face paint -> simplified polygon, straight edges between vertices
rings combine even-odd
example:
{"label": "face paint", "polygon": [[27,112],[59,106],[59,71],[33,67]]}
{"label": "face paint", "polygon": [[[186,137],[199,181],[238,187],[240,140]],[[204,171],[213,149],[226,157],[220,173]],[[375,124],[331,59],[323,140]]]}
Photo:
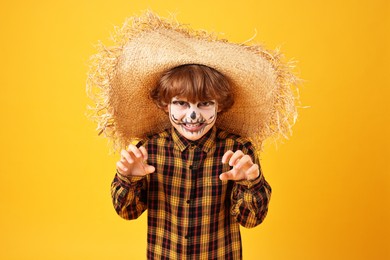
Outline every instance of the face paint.
{"label": "face paint", "polygon": [[193,111],[190,116],[192,120],[193,119],[196,119],[196,115],[195,111]]}
{"label": "face paint", "polygon": [[192,103],[188,102],[185,98],[174,97],[168,107],[169,114],[170,120],[172,124],[178,132],[186,138],[193,141],[200,139],[203,136],[214,126],[216,120],[217,114],[217,104],[215,100],[196,102],[198,103]]}

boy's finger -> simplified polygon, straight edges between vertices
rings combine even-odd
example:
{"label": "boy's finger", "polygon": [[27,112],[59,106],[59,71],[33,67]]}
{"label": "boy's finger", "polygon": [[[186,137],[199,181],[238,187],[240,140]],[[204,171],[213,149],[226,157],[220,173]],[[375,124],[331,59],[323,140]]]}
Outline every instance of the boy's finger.
{"label": "boy's finger", "polygon": [[237,162],[235,166],[237,170],[241,168],[247,164],[249,163],[250,164],[246,166],[249,167],[253,165],[251,164],[253,164],[250,156],[246,155],[244,155],[244,156],[240,158],[238,162]]}
{"label": "boy's finger", "polygon": [[121,161],[119,161],[116,163],[118,171],[122,174],[124,174],[128,170]]}
{"label": "boy's finger", "polygon": [[145,168],[145,170],[146,174],[150,174],[154,172],[155,172],[155,167],[150,165],[146,165]]}
{"label": "boy's finger", "polygon": [[143,158],[143,160],[147,160],[148,158],[148,154],[145,148],[146,147],[141,146],[139,149],[142,154]]}
{"label": "boy's finger", "polygon": [[227,163],[230,159],[231,157],[234,153],[230,150],[229,150],[223,155],[222,159],[222,163]]}
{"label": "boy's finger", "polygon": [[136,156],[134,157],[140,158],[142,157],[142,153],[140,151],[135,145],[131,144],[130,144],[128,148],[128,151],[133,153]]}
{"label": "boy's finger", "polygon": [[246,172],[247,180],[252,180],[256,179],[259,175],[259,170],[258,170],[259,168],[257,164],[253,164]]}
{"label": "boy's finger", "polygon": [[229,165],[232,166],[236,166],[234,165],[238,162],[236,161],[240,159],[244,156],[244,154],[241,150],[237,150],[231,157],[229,161]]}
{"label": "boy's finger", "polygon": [[121,160],[122,162],[124,158],[128,163],[132,164],[130,163],[133,163],[133,159],[132,159],[130,154],[127,152],[129,151],[123,150],[121,152]]}
{"label": "boy's finger", "polygon": [[235,174],[231,171],[227,171],[229,172],[225,172],[221,174],[220,174],[219,178],[221,179],[219,180],[234,180],[235,176]]}

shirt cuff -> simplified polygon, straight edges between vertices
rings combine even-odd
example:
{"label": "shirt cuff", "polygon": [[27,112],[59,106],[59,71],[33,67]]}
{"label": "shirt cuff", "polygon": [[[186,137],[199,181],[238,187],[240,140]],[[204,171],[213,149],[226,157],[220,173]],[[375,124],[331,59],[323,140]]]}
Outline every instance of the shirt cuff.
{"label": "shirt cuff", "polygon": [[120,173],[119,172],[118,170],[116,173],[119,180],[126,185],[130,185],[139,181],[145,178],[145,176],[125,176]]}
{"label": "shirt cuff", "polygon": [[260,173],[258,177],[256,179],[252,180],[246,180],[236,181],[236,183],[240,185],[245,186],[248,188],[251,188],[261,182],[262,178],[262,174]]}

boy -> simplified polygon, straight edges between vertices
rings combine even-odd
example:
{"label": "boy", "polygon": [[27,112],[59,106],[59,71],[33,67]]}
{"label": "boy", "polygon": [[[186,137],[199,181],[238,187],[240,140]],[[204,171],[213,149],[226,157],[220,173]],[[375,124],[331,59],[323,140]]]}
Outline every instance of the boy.
{"label": "boy", "polygon": [[[256,149],[260,149],[264,140],[275,134],[287,135],[295,122],[296,111],[290,86],[295,83],[295,77],[290,71],[292,65],[281,62],[280,55],[256,45],[233,44],[202,31],[195,31],[175,21],[161,18],[148,11],[143,16],[130,18],[113,36],[116,46],[109,47],[101,46],[99,53],[93,56],[87,86],[96,101],[95,114],[98,124],[98,130],[114,141],[115,148],[121,151],[121,157],[117,164],[117,171],[111,187],[113,203],[118,214],[125,219],[135,219],[147,209],[148,219],[148,259],[242,259],[242,252],[239,225],[250,228],[259,225],[267,214],[271,190],[261,171]],[[137,145],[131,145],[135,139],[139,141]]]}
{"label": "boy", "polygon": [[229,82],[220,73],[208,67],[200,65],[183,65],[165,73],[151,95],[155,103],[167,112],[173,127],[150,137],[136,146],[130,145],[128,149],[121,152],[121,160],[117,162],[117,174],[112,185],[112,194],[115,209],[120,216],[126,219],[134,219],[141,215],[144,210],[148,209],[148,259],[177,259],[189,257],[196,259],[240,259],[242,255],[239,224],[246,227],[254,227],[262,222],[267,212],[271,189],[261,173],[257,156],[250,142],[240,137],[228,133],[215,127],[217,115],[230,108],[233,103]]}

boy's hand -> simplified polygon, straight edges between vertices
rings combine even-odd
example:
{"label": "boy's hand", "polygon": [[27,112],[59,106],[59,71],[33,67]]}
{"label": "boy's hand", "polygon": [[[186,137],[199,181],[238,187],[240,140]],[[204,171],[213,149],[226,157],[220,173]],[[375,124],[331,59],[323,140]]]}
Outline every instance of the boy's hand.
{"label": "boy's hand", "polygon": [[155,172],[155,167],[147,164],[146,161],[148,157],[148,154],[145,148],[142,145],[139,149],[134,145],[130,144],[127,150],[121,150],[121,159],[116,163],[118,172],[125,176],[144,176],[151,173]]}
{"label": "boy's hand", "polygon": [[259,175],[259,166],[256,164],[254,164],[250,156],[244,154],[241,150],[237,150],[234,154],[233,152],[229,150],[224,155],[222,159],[222,163],[229,163],[229,165],[233,167],[230,171],[222,173],[220,176],[220,180],[233,180],[237,181],[244,180],[252,180],[256,179]]}

